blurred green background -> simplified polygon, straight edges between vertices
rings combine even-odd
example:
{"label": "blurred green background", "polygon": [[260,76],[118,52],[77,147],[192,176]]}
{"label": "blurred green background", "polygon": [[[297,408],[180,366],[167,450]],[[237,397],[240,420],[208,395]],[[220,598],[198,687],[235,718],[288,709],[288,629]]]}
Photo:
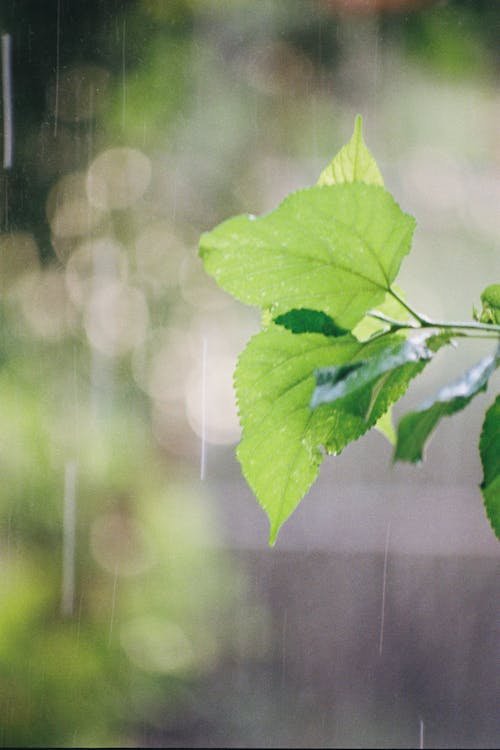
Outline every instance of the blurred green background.
{"label": "blurred green background", "polygon": [[[400,284],[416,307],[437,318],[469,318],[483,288],[500,279],[500,171],[500,4],[494,0],[127,0],[5,0],[0,9],[0,30],[3,35],[3,167],[0,174],[0,741],[5,746],[245,746],[416,747],[425,732],[430,746],[497,747],[500,728],[494,702],[494,625],[499,598],[495,542],[482,512],[476,446],[486,395],[476,410],[446,426],[425,469],[389,468],[389,448],[371,436],[324,469],[322,482],[284,530],[277,549],[268,552],[266,522],[240,476],[233,450],[240,436],[231,383],[235,358],[259,323],[257,313],[233,302],[206,277],[196,254],[199,233],[237,212],[269,211],[289,191],[312,183],[350,134],[356,113],[363,114],[365,136],[397,201],[418,219],[414,250],[401,271]],[[480,351],[472,344],[446,365],[436,363],[408,399],[415,404],[452,371],[460,372]],[[392,577],[388,582],[385,651],[379,648],[382,556],[391,530]],[[8,165],[7,73],[12,74],[13,159]]]}

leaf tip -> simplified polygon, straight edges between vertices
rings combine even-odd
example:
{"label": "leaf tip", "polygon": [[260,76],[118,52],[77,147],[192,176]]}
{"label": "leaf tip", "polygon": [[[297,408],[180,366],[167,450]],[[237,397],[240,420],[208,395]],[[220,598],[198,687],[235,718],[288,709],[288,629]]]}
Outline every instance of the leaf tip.
{"label": "leaf tip", "polygon": [[362,116],[358,113],[355,118],[354,130],[353,134],[354,138],[362,138],[362,122],[363,124]]}
{"label": "leaf tip", "polygon": [[424,460],[423,447],[412,442],[412,436],[405,424],[405,420],[412,415],[406,415],[400,423],[397,430],[395,447],[393,452],[392,461],[393,466],[397,462],[405,462],[417,466],[422,465]]}
{"label": "leaf tip", "polygon": [[397,463],[408,463],[416,467],[422,466],[423,462],[423,457],[421,454],[418,456],[412,456],[404,454],[399,454],[396,449],[393,454],[392,461],[393,466]]}
{"label": "leaf tip", "polygon": [[269,542],[268,543],[270,548],[273,548],[275,546],[281,525],[282,524],[272,524],[270,530],[269,538]]}

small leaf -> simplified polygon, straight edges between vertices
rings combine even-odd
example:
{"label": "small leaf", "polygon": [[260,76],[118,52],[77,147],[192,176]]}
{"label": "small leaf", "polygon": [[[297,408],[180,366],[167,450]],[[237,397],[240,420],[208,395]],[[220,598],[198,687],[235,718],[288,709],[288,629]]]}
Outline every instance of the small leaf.
{"label": "small leaf", "polygon": [[317,408],[320,404],[338,402],[337,406],[341,407],[343,399],[368,388],[373,389],[376,383],[389,373],[393,373],[397,370],[411,365],[416,372],[420,371],[422,364],[431,359],[432,353],[423,342],[404,341],[391,346],[385,346],[383,350],[370,359],[362,362],[356,362],[348,366],[337,366],[315,370],[316,386],[311,403],[311,408]]}
{"label": "small leaf", "polygon": [[487,411],[480,438],[479,448],[483,469],[483,480],[481,487],[487,515],[496,536],[500,539],[500,395],[498,395],[494,403]]}
{"label": "small leaf", "polygon": [[207,272],[214,277],[221,287],[243,302],[270,309],[274,317],[294,309],[320,310],[331,317],[339,327],[350,330],[370,309],[382,303],[410,246],[415,223],[413,218],[402,212],[390,194],[380,186],[353,183],[320,187],[316,186],[295,192],[286,198],[276,210],[260,218],[241,216],[228,220],[200,238],[200,252]]}
{"label": "small leaf", "polygon": [[368,184],[384,186],[383,179],[376,162],[371,153],[366,146],[362,134],[362,117],[358,115],[355,121],[354,131],[350,141],[338,152],[328,167],[324,169],[319,178],[318,185],[330,185],[348,182],[363,182]]}
{"label": "small leaf", "polygon": [[297,334],[304,333],[321,333],[326,336],[331,336],[336,337],[346,335],[348,331],[338,326],[331,317],[320,311],[303,309],[294,309],[277,317],[274,322]]}
{"label": "small leaf", "polygon": [[481,296],[481,300],[483,307],[479,319],[483,323],[500,325],[500,284],[495,284],[487,287],[483,292]]}
{"label": "small leaf", "polygon": [[484,358],[453,383],[442,388],[435,397],[426,402],[417,410],[406,415],[399,423],[397,441],[394,459],[412,462],[422,461],[425,444],[439,421],[442,417],[451,415],[465,408],[476,395],[486,389],[489,377],[498,366],[500,361],[499,356],[489,356]]}

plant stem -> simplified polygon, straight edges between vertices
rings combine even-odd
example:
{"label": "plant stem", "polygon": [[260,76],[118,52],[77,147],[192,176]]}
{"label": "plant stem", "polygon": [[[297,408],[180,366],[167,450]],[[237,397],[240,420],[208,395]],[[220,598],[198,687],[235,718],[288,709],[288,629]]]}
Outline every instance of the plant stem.
{"label": "plant stem", "polygon": [[375,333],[370,339],[379,338],[404,329],[417,330],[421,330],[427,328],[434,328],[444,330],[450,330],[458,337],[493,340],[498,340],[500,349],[500,326],[490,326],[487,324],[477,324],[465,322],[444,322],[427,320],[420,325],[410,322],[404,323],[395,320],[377,311],[370,311],[366,314],[373,318],[380,320],[389,324],[390,328]]}
{"label": "plant stem", "polygon": [[414,310],[391,288],[389,288],[389,292],[394,299],[403,307],[408,311],[410,315],[422,325],[428,320],[425,316],[421,315]]}
{"label": "plant stem", "polygon": [[404,322],[398,321],[378,311],[374,310],[368,312],[367,315],[375,319],[377,319],[387,323],[390,325],[392,330],[403,329],[407,329],[409,328],[416,329],[423,327],[414,323]]}
{"label": "plant stem", "polygon": [[482,331],[494,334],[500,336],[500,325],[489,324],[476,321],[435,321],[430,319],[426,316],[418,313],[414,310],[390,287],[389,292],[398,303],[407,310],[412,317],[417,321],[419,325],[412,323],[402,323],[386,316],[376,311],[372,311],[367,314],[389,323],[394,330],[401,328],[437,328],[445,330],[461,330]]}
{"label": "plant stem", "polygon": [[500,336],[500,326],[496,325],[470,321],[472,322],[451,321],[447,322],[439,321],[434,321],[427,319],[421,322],[421,327],[428,328],[434,328],[458,330],[464,330],[483,331],[495,334]]}

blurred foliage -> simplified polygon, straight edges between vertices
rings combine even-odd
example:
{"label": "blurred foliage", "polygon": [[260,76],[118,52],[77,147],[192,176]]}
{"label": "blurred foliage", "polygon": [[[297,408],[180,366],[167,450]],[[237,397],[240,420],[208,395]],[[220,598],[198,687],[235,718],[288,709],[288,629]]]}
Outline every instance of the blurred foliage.
{"label": "blurred foliage", "polygon": [[404,39],[406,49],[411,56],[441,75],[458,79],[482,76],[496,76],[500,62],[500,57],[497,43],[500,19],[498,5],[484,0],[477,2],[468,2],[457,0],[453,3],[439,4],[422,13],[413,13],[400,22],[400,29]]}
{"label": "blurred foliage", "polygon": [[[293,147],[303,118],[300,99],[286,103],[288,89],[302,87],[307,100],[318,85],[336,73],[341,61],[343,29],[355,23],[345,11],[333,12],[328,3],[269,0],[250,5],[244,0],[232,3],[186,0],[164,3],[153,0],[123,0],[40,4],[35,0],[4,4],[0,10],[0,27],[12,34],[15,53],[15,78],[16,163],[8,178],[8,215],[1,216],[1,223],[11,229],[35,227],[43,257],[51,257],[50,236],[43,212],[44,195],[57,174],[84,166],[91,150],[108,141],[146,148],[158,147],[166,138],[171,151],[180,143],[182,130],[191,124],[198,102],[204,103],[203,81],[199,66],[200,39],[208,39],[213,58],[212,81],[220,79],[226,117],[206,127],[234,124],[230,131],[242,130],[234,120],[232,94],[241,82],[242,64],[251,60],[252,80],[265,88],[256,98],[253,86],[248,88],[243,127],[248,140],[256,108],[274,108],[282,125],[293,118],[283,140]],[[497,38],[500,19],[499,4],[488,0],[451,0],[446,3],[432,3],[403,12],[383,12],[375,16],[382,38],[400,42],[404,54],[447,77],[495,76],[499,65]],[[98,116],[90,110],[80,122],[55,122],[54,91],[56,77],[83,63],[105,69],[111,77],[105,96],[105,111]],[[268,48],[267,57],[261,58],[266,46],[254,46],[264,27]],[[324,115],[316,102],[316,118]],[[258,137],[272,137],[272,130]],[[56,74],[56,55],[60,64]]]}
{"label": "blurred foliage", "polygon": [[[265,211],[293,187],[311,183],[351,125],[353,110],[375,100],[370,42],[396,60],[398,71],[415,64],[450,81],[492,80],[498,71],[499,3],[457,0],[412,10],[359,17],[324,2],[293,0],[84,0],[18,0],[0,5],[0,31],[12,34],[15,143],[14,168],[0,171],[0,468],[2,475],[0,506],[0,740],[7,745],[123,745],[134,742],[140,727],[165,728],[186,710],[191,688],[237,648],[239,633],[220,625],[244,598],[245,585],[228,555],[220,552],[209,504],[198,482],[200,430],[193,417],[200,389],[200,342],[209,335],[216,385],[228,381],[229,386],[213,404],[215,428],[227,443],[239,439],[230,418],[232,358],[253,328],[199,271],[194,249],[199,232],[238,210]],[[75,591],[71,614],[62,600],[65,474],[76,461]],[[391,128],[418,113],[434,130],[436,119],[410,87],[385,111],[386,139],[393,147]],[[139,164],[142,179],[133,180],[128,164]],[[467,118],[460,143],[470,141]]]}
{"label": "blurred foliage", "polygon": [[[0,736],[5,746],[130,745],[140,728],[166,729],[182,713],[192,687],[232,649],[230,632],[222,638],[219,624],[241,596],[241,578],[218,548],[206,499],[194,486],[188,462],[167,456],[152,438],[148,402],[132,377],[130,358],[95,352],[84,334],[91,315],[70,300],[65,284],[66,263],[85,238],[95,241],[112,236],[130,282],[141,286],[148,295],[150,323],[163,326],[178,295],[179,255],[167,275],[155,266],[155,257],[137,258],[135,243],[150,225],[151,208],[96,213],[95,230],[87,234],[82,213],[90,209],[71,174],[86,169],[96,153],[112,145],[148,147],[180,116],[192,80],[186,6],[170,4],[168,16],[134,3],[62,3],[43,6],[34,2],[2,7],[2,27],[13,34],[16,158],[12,172],[2,174],[3,242],[0,359],[1,470],[0,527],[2,554],[0,685]],[[68,552],[64,518],[65,474],[72,463],[76,466],[74,550]],[[80,304],[92,290],[82,262],[74,264],[69,283]],[[64,560],[73,553],[74,583],[70,612],[64,593]],[[38,247],[47,271],[38,270],[30,249]],[[165,225],[152,222],[165,243]],[[68,207],[55,226],[59,206]],[[143,143],[143,124],[152,136]],[[53,69],[57,46],[59,70]],[[103,334],[99,321],[93,335]],[[20,252],[25,264],[14,264]],[[74,181],[59,183],[66,174]],[[124,92],[127,118],[123,120]]]}
{"label": "blurred foliage", "polygon": [[[4,368],[0,382],[2,497],[0,508],[2,551],[0,682],[1,732],[4,745],[123,744],[143,722],[152,726],[169,725],[165,714],[181,700],[191,681],[204,675],[230,645],[219,638],[218,623],[238,595],[238,577],[228,570],[223,556],[216,553],[209,515],[204,501],[163,462],[149,440],[146,425],[123,409],[98,424],[82,409],[76,427],[68,415],[62,390],[59,403],[52,401],[45,379],[26,382],[27,362],[21,361]],[[77,456],[76,550],[75,597],[71,614],[61,611],[61,565],[64,553],[63,526],[64,458]]]}

